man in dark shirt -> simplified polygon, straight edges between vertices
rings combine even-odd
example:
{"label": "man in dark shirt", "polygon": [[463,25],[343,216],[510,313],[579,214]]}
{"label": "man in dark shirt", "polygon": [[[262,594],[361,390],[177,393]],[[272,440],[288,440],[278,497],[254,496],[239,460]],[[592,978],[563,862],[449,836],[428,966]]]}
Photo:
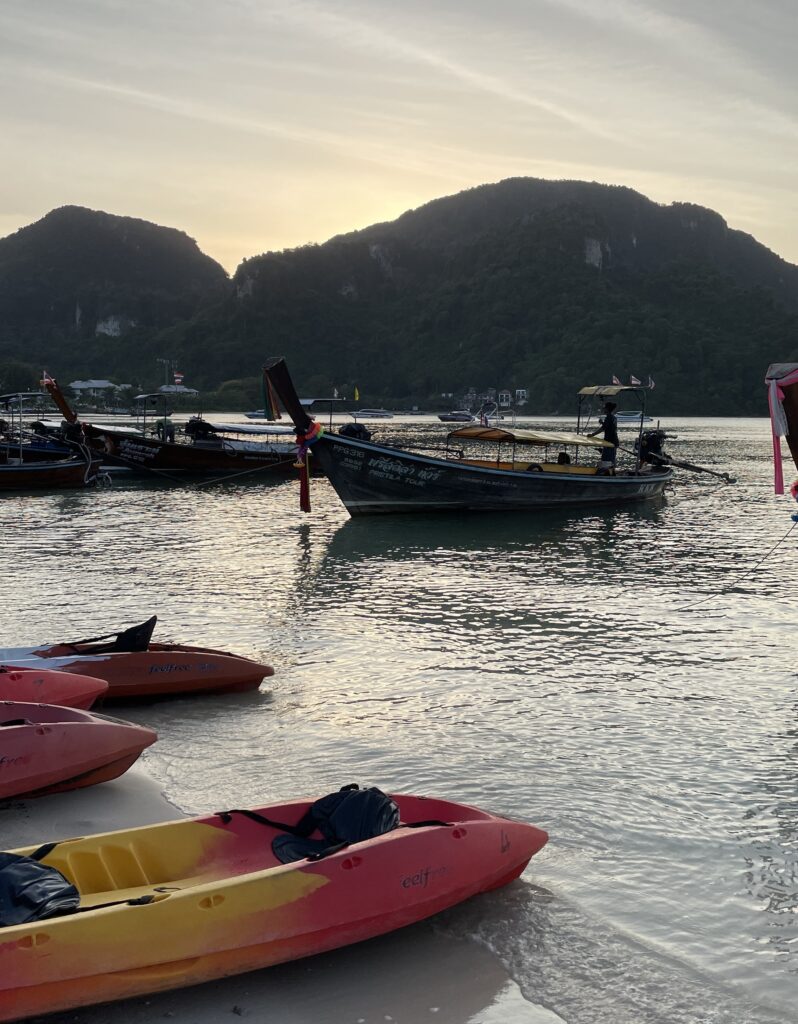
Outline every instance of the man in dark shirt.
{"label": "man in dark shirt", "polygon": [[588,436],[595,436],[603,431],[603,439],[611,443],[612,447],[604,446],[600,453],[602,461],[611,463],[614,467],[616,459],[619,440],[617,424],[617,419],[614,413],[617,405],[611,402],[606,402],[604,408],[604,418],[596,429],[588,434]]}

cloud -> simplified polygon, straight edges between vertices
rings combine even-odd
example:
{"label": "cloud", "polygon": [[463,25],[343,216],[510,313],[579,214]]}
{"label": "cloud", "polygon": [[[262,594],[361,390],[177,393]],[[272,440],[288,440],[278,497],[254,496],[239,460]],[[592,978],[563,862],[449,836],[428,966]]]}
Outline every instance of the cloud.
{"label": "cloud", "polygon": [[380,28],[368,21],[341,13],[305,0],[278,0],[268,5],[269,13],[284,23],[291,23],[307,32],[331,39],[340,45],[424,66],[472,90],[538,111],[591,135],[610,140],[617,140],[618,136],[601,121],[573,108],[566,107],[537,96],[501,77],[470,67],[439,50],[423,46]]}

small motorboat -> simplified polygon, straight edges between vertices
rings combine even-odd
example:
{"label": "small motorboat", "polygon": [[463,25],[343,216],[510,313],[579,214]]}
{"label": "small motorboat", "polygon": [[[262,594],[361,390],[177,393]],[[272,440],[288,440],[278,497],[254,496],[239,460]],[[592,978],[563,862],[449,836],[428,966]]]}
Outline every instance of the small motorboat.
{"label": "small motorboat", "polygon": [[246,691],[257,688],[264,678],[273,674],[271,667],[231,653],[198,646],[151,642],[157,615],[142,624],[117,633],[74,642],[31,648],[0,648],[0,663],[31,669],[47,668],[86,675],[105,680],[108,684],[108,698],[135,698]]}
{"label": "small motorboat", "polygon": [[205,816],[64,841],[42,848],[13,851],[60,872],[60,882],[79,898],[78,913],[7,925],[0,930],[0,1022],[186,986],[281,963],[368,939],[424,919],[476,895],[503,886],[516,878],[549,838],[540,828],[450,801],[349,788],[321,799]]}
{"label": "small motorboat", "polygon": [[438,417],[439,421],[444,422],[456,422],[471,423],[476,422],[476,418],[473,414],[466,410],[454,410],[450,412],[441,414]]}
{"label": "small motorboat", "polygon": [[357,420],[362,419],[392,419],[394,414],[385,409],[361,409],[352,411],[351,410],[350,415]]}
{"label": "small motorboat", "polygon": [[615,413],[615,417],[618,424],[631,424],[636,426],[641,423],[652,422],[652,417],[649,416],[638,410],[639,411],[621,411]]}
{"label": "small motorboat", "polygon": [[157,738],[157,734],[150,729],[87,711],[44,704],[6,701],[0,703],[0,799],[25,796],[37,796],[84,787],[111,780],[123,774]]}
{"label": "small motorboat", "polygon": [[87,710],[107,692],[108,684],[105,680],[85,675],[62,671],[43,669],[23,669],[7,665],[0,665],[0,701],[19,701],[31,703],[41,703]]}

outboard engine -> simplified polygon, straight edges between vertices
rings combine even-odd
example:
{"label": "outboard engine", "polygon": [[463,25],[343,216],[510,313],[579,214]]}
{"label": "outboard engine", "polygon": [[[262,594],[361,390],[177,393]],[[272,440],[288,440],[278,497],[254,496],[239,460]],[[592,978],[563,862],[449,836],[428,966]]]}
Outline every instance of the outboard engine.
{"label": "outboard engine", "polygon": [[642,462],[654,465],[660,465],[670,460],[663,450],[664,443],[669,435],[664,430],[657,428],[643,431],[638,441],[635,442],[635,451],[639,453]]}
{"label": "outboard engine", "polygon": [[364,424],[358,423],[347,423],[340,428],[338,432],[340,436],[348,437],[359,440],[366,441],[371,441],[372,434]]}
{"label": "outboard engine", "polygon": [[215,429],[203,419],[195,416],[190,418],[185,424],[184,431],[186,435],[196,440],[207,440],[216,437]]}

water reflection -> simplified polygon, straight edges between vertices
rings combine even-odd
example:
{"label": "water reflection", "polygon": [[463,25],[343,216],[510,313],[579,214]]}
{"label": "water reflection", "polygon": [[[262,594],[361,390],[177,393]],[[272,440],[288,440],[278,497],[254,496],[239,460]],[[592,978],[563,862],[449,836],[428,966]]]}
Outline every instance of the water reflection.
{"label": "water reflection", "polygon": [[463,910],[462,931],[493,947],[531,998],[582,1022],[760,1021],[751,1003],[773,1000],[790,1020],[798,957],[796,937],[796,682],[792,664],[798,562],[792,537],[773,559],[752,570],[786,530],[793,503],[771,496],[766,423],[694,421],[679,428],[673,454],[729,472],[742,482],[729,488],[682,476],[661,504],[527,516],[394,517],[350,521],[325,479],[312,481],[312,515],[299,516],[297,482],[188,490],[131,484],[93,493],[3,499],[6,644],[18,645],[100,633],[159,613],[159,636],[233,649],[276,665],[269,694],[166,703],[124,712],[155,725],[161,737],[144,762],[176,801],[195,812],[329,790],[353,780],[451,796],[536,821],[553,835],[525,876],[556,895],[542,901],[528,886]]}

